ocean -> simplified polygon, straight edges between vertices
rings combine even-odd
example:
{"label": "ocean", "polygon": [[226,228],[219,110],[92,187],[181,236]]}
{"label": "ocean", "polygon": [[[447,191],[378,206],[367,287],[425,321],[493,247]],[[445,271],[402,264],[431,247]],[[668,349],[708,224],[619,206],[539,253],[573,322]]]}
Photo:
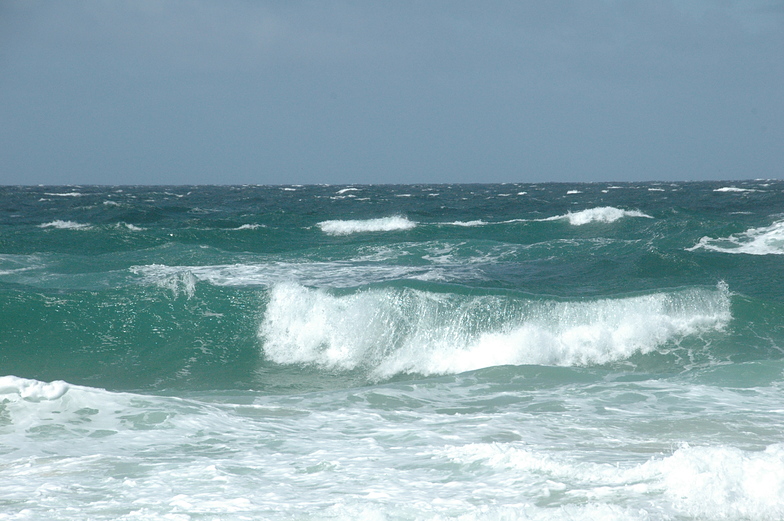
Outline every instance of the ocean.
{"label": "ocean", "polygon": [[281,186],[0,186],[0,520],[503,520],[781,520],[784,514],[784,181],[543,184]]}

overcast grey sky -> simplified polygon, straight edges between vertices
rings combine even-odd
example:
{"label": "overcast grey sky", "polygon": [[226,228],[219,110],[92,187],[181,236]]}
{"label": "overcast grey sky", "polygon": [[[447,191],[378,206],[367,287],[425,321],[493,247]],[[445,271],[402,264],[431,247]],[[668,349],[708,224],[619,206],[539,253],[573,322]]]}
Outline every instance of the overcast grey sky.
{"label": "overcast grey sky", "polygon": [[0,5],[0,184],[406,183],[439,182],[704,180],[709,179],[784,178],[784,0],[636,1],[632,0],[554,1],[280,1],[186,0],[83,1],[1,0]]}

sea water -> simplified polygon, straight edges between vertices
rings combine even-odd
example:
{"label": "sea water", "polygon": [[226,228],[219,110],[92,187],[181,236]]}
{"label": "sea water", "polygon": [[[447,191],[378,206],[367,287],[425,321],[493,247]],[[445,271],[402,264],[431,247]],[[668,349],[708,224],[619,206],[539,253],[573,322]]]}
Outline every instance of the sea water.
{"label": "sea water", "polygon": [[746,182],[355,186],[0,187],[0,519],[514,520],[681,520],[714,519],[779,520],[784,512],[784,181]]}

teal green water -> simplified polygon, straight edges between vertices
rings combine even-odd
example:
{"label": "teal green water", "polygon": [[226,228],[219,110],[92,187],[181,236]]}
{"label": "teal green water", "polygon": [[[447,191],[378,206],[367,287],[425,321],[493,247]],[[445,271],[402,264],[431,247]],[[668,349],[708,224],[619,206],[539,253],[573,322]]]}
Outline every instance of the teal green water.
{"label": "teal green water", "polygon": [[[751,183],[401,186],[331,187],[71,187],[3,188],[0,228],[0,275],[2,372],[42,380],[58,379],[117,390],[268,389],[270,372],[289,370],[266,359],[259,329],[276,284],[291,283],[346,296],[384,289],[394,291],[413,290],[455,300],[485,299],[487,308],[470,310],[471,329],[491,333],[514,320],[501,312],[524,314],[526,301],[581,302],[727,284],[733,317],[711,341],[686,338],[689,349],[701,352],[696,363],[780,359],[782,334],[784,234],[778,214],[784,207],[781,183]],[[397,216],[406,221],[389,224],[391,230],[328,234],[318,226],[325,221],[351,222]],[[672,358],[660,355],[673,345],[669,339],[633,363],[650,371],[677,371]],[[569,212],[591,221],[576,225],[569,222]],[[716,192],[727,185],[748,191]],[[396,327],[417,327],[400,318]],[[602,208],[633,212],[626,217]]]}
{"label": "teal green water", "polygon": [[784,414],[781,410],[784,327],[784,181],[739,182],[458,185],[227,187],[0,187],[0,464],[8,485],[0,487],[0,519],[65,518],[68,510],[83,519],[209,518],[332,519],[779,519],[784,511]]}

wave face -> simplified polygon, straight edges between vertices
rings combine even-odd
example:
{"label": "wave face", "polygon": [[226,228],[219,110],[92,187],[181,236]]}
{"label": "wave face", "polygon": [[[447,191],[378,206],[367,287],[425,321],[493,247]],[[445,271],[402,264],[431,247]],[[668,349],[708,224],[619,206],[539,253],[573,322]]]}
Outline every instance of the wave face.
{"label": "wave face", "polygon": [[691,290],[617,299],[571,302],[514,299],[495,296],[467,297],[405,289],[368,290],[345,296],[334,296],[324,291],[289,284],[274,286],[260,331],[266,357],[278,363],[311,363],[330,368],[349,370],[368,365],[376,376],[384,378],[400,373],[439,374],[457,373],[499,365],[554,365],[565,366],[603,364],[627,359],[637,353],[646,353],[687,336],[723,329],[731,318],[728,290],[725,285],[714,291]]}
{"label": "wave face", "polygon": [[341,186],[0,187],[0,519],[105,520],[113,519],[426,520],[773,520],[784,519],[784,245],[784,181],[669,183]]}

